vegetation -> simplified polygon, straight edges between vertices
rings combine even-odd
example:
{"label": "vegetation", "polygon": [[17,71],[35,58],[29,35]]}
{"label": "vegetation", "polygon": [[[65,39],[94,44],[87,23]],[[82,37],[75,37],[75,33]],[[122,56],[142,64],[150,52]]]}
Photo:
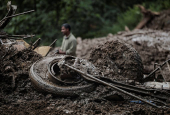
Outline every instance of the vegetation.
{"label": "vegetation", "polygon": [[[135,5],[140,4],[144,5],[148,9],[150,9],[155,11],[159,11],[170,8],[170,0],[157,0],[155,3],[155,0],[150,0],[149,2],[146,0],[131,0],[130,2],[126,0],[116,0],[112,1],[106,0],[59,0],[55,1],[49,0],[25,0],[19,1],[21,0],[16,0],[11,3],[18,6],[17,13],[18,13],[30,10],[35,9],[34,13],[24,15],[13,18],[5,29],[6,32],[10,34],[35,34],[36,36],[33,41],[34,41],[38,38],[42,38],[43,45],[49,45],[54,39],[58,38],[57,47],[61,44],[62,39],[62,35],[60,31],[61,25],[64,23],[69,23],[72,27],[72,32],[76,37],[80,36],[83,38],[92,38],[96,37],[105,36],[109,33],[115,33],[124,30],[125,25],[132,29],[135,27],[142,17],[139,10]],[[2,12],[0,16],[1,20],[5,16],[6,12],[6,5],[8,0],[0,1],[0,11]]]}

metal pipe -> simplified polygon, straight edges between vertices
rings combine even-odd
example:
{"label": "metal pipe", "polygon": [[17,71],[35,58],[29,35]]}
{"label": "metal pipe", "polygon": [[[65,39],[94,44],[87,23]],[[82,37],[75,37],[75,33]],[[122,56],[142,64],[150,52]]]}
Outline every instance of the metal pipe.
{"label": "metal pipe", "polygon": [[[154,63],[154,71],[156,68],[157,63]],[[156,77],[156,76],[155,72],[153,75],[154,77],[154,81]]]}
{"label": "metal pipe", "polygon": [[26,36],[25,36],[21,39],[30,38],[31,38],[35,36],[36,35],[28,35]]}
{"label": "metal pipe", "polygon": [[126,92],[126,91],[114,86],[115,85],[112,85],[106,82],[92,76],[87,73],[85,73],[75,68],[68,65],[69,64],[64,64],[64,65],[73,70],[88,77],[98,82],[111,87],[116,90],[128,95],[135,98],[140,100],[154,107],[159,108],[161,107],[154,105],[156,104],[150,103],[150,102],[143,99],[139,97],[128,92]]}
{"label": "metal pipe", "polygon": [[21,38],[17,38],[19,39],[23,39],[33,37],[36,35],[0,35],[0,38],[9,38],[18,39],[14,37],[23,37]]}
{"label": "metal pipe", "polygon": [[8,37],[21,37],[32,36],[36,36],[34,35],[8,35]]}
{"label": "metal pipe", "polygon": [[3,44],[4,44],[2,40],[0,38],[0,43]]}
{"label": "metal pipe", "polygon": [[13,15],[3,18],[0,22],[0,23],[4,20],[8,18],[14,17],[25,14],[30,13],[35,11],[33,10],[29,10],[31,11],[28,11],[21,13]]}
{"label": "metal pipe", "polygon": [[39,46],[41,39],[40,37],[39,39],[38,39],[34,42],[32,46],[33,46],[33,50],[37,47]]}
{"label": "metal pipe", "polygon": [[170,72],[170,66],[168,62],[165,63],[167,64],[169,70]]}
{"label": "metal pipe", "polygon": [[[159,70],[159,67],[157,68],[150,73],[149,75],[144,78],[144,79],[148,78],[152,75],[157,71]],[[170,61],[170,58],[169,60],[167,60],[161,65],[159,66],[162,67],[169,61]]]}
{"label": "metal pipe", "polygon": [[8,38],[18,40],[22,39],[31,38],[35,36],[36,35],[29,35],[25,36],[22,36],[24,37],[20,36],[21,37],[23,38],[17,38],[10,36],[12,37],[8,37]]}
{"label": "metal pipe", "polygon": [[165,82],[166,84],[167,82],[167,80],[166,80],[162,70],[159,64],[159,68],[162,76]]}
{"label": "metal pipe", "polygon": [[53,46],[54,44],[57,40],[56,38],[50,45],[50,47],[51,47],[45,56],[46,57],[53,48],[52,46],[51,48],[52,44]]}
{"label": "metal pipe", "polygon": [[0,38],[5,38],[9,36],[6,35],[0,35]]}
{"label": "metal pipe", "polygon": [[56,38],[50,45],[51,48],[57,40]]}

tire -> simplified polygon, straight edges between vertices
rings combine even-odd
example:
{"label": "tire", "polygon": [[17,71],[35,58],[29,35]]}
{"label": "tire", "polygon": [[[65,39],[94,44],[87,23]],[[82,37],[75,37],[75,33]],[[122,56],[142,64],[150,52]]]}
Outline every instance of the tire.
{"label": "tire", "polygon": [[[39,62],[45,62],[43,61],[49,58],[49,59],[51,58],[50,62],[51,61],[53,61],[51,60],[58,58],[62,58],[59,56],[60,57],[55,56],[57,57],[45,57],[39,60],[32,65],[30,69],[29,75],[31,79],[33,86],[39,91],[43,92],[50,93],[54,94],[58,96],[77,96],[81,93],[79,92],[90,92],[94,90],[96,86],[94,85],[96,84],[91,83],[85,84],[87,85],[73,86],[62,86],[59,84],[54,83],[49,81],[50,80],[41,76],[37,73],[36,68],[41,68],[41,64],[38,66],[37,66]],[[46,65],[49,63],[47,62],[48,63],[42,63]],[[47,71],[47,67],[45,66],[46,71]]]}

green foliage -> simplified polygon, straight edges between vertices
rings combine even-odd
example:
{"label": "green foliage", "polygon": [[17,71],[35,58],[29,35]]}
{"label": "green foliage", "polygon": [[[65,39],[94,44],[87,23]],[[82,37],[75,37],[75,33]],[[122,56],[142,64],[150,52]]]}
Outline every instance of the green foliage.
{"label": "green foliage", "polygon": [[162,2],[162,7],[163,5],[162,9],[169,9],[170,7],[170,0],[164,0],[166,1]]}
{"label": "green foliage", "polygon": [[[116,23],[112,26],[110,30],[112,30],[112,33],[118,33],[116,32],[120,31],[124,30],[125,26],[126,26],[130,29],[132,30],[140,21],[142,18],[142,13],[141,15],[140,10],[137,6],[133,6],[133,8],[131,8],[129,7],[127,11],[118,15]],[[158,11],[158,12],[163,10],[168,9],[170,8],[170,0],[161,0],[163,1],[158,0],[154,2],[151,1],[147,2],[146,2],[142,4],[146,9],[150,9],[152,11]]]}
{"label": "green foliage", "polygon": [[150,9],[152,11],[157,11],[158,12],[163,10],[168,9],[170,8],[170,0],[158,0],[154,2],[149,2],[151,1],[143,3],[143,7],[144,6],[148,9]]}
{"label": "green foliage", "polygon": [[[41,1],[35,0],[16,0],[11,3],[18,6],[18,8],[16,13],[20,13],[26,11],[34,9],[37,10],[33,13],[27,14],[20,16],[14,17],[4,30],[5,31],[10,34],[34,34],[37,36],[33,39],[29,39],[26,41],[30,43],[41,37],[42,39],[42,45],[49,45],[54,39],[58,38],[56,45],[60,47],[62,40],[61,25],[64,23],[69,23],[72,28],[72,32],[76,37],[80,36],[83,38],[92,38],[96,37],[105,36],[109,33],[115,33],[124,30],[125,25],[132,29],[135,27],[142,17],[138,8],[133,5],[138,4],[143,4],[148,10],[148,8],[154,11],[160,11],[164,9],[170,8],[170,0],[161,0],[163,1],[157,0],[155,3],[155,0],[150,0],[149,2],[146,0],[131,0],[130,2],[126,0],[116,0],[112,1],[104,0],[59,0],[55,1],[49,0],[39,0]],[[6,9],[6,4],[8,0],[0,0],[0,10],[2,15],[0,15],[0,20],[4,17],[7,12]]]}
{"label": "green foliage", "polygon": [[117,20],[117,24],[116,22],[114,26],[113,24],[112,32],[113,30],[113,33],[115,33],[119,31],[121,31],[125,29],[125,25],[126,26],[130,29],[133,29],[136,25],[141,19],[142,16],[141,15],[140,11],[138,7],[134,6],[133,8],[129,8],[126,12],[119,15],[118,14]]}

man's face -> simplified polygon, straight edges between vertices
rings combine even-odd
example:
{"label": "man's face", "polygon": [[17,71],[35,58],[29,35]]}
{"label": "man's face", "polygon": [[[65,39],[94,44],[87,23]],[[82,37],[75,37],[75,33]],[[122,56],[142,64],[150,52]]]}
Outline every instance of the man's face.
{"label": "man's face", "polygon": [[62,25],[61,31],[64,35],[68,35],[67,34],[69,31],[69,29],[67,29],[63,26]]}

